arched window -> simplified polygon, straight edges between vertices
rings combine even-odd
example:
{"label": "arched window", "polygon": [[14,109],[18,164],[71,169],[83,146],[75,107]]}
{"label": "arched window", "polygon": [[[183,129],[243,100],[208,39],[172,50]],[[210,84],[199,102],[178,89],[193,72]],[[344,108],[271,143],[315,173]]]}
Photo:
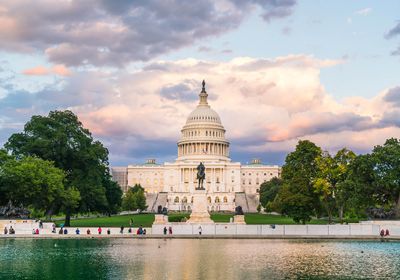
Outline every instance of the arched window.
{"label": "arched window", "polygon": [[183,196],[182,203],[187,203],[187,197],[185,196],[184,198]]}
{"label": "arched window", "polygon": [[175,197],[174,201],[175,203],[179,203],[179,197],[177,197],[179,196]]}
{"label": "arched window", "polygon": [[228,202],[228,200],[226,196],[223,198],[223,202],[226,203]]}
{"label": "arched window", "polygon": [[210,202],[211,204],[211,197],[210,196],[207,198],[209,204]]}
{"label": "arched window", "polygon": [[220,201],[219,197],[216,197],[215,199],[215,203],[219,203]]}
{"label": "arched window", "polygon": [[193,197],[191,197],[191,203],[193,203]]}

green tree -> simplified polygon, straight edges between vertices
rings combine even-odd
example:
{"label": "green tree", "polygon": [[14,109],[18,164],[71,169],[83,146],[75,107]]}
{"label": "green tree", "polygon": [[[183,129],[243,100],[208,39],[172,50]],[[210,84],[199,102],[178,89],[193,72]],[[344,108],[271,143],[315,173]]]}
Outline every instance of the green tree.
{"label": "green tree", "polygon": [[30,121],[26,124],[22,133],[13,134],[5,145],[6,149],[18,157],[25,156],[36,156],[46,160],[54,161],[55,166],[63,170],[66,174],[65,185],[67,189],[74,188],[79,191],[81,199],[76,209],[72,204],[65,208],[66,217],[64,222],[67,227],[70,223],[70,218],[71,214],[78,211],[82,212],[93,211],[103,211],[109,207],[104,182],[110,178],[108,167],[108,151],[99,141],[95,141],[88,130],[84,128],[82,124],[72,112],[68,111],[51,111],[48,116],[33,116]]}
{"label": "green tree", "polygon": [[269,209],[268,203],[272,203],[273,202],[281,187],[283,183],[283,180],[279,178],[275,177],[270,180],[271,181],[264,182],[261,184],[260,189],[260,202],[263,207],[267,210]]}
{"label": "green tree", "polygon": [[319,196],[321,203],[324,207],[328,215],[329,223],[331,223],[335,209],[339,208],[339,214],[341,221],[343,218],[343,214],[345,203],[347,198],[342,188],[342,184],[345,180],[348,174],[348,170],[349,166],[355,157],[355,153],[345,148],[338,151],[336,155],[332,158],[328,152],[322,153],[316,160],[318,167],[316,177],[313,182],[315,191]]}
{"label": "green tree", "polygon": [[279,191],[274,201],[271,205],[272,208],[281,213],[293,218],[297,222],[305,223],[310,220],[312,215],[321,213],[321,207],[318,194],[314,192],[313,182],[316,177],[318,170],[317,158],[321,156],[322,154],[321,148],[310,141],[306,140],[300,140],[298,143],[294,152],[289,153],[282,168],[283,187]]}
{"label": "green tree", "polygon": [[139,184],[135,184],[135,186],[129,189],[126,193],[122,201],[122,206],[123,210],[132,211],[138,210],[143,211],[147,209],[146,200],[144,192],[144,190]]}
{"label": "green tree", "polygon": [[9,159],[0,166],[1,181],[4,197],[8,200],[12,201],[15,205],[23,205],[38,211],[47,211],[53,208],[57,202],[64,201],[63,198],[68,197],[68,203],[73,204],[78,204],[80,197],[79,192],[75,192],[73,196],[71,196],[73,189],[65,190],[63,182],[64,182],[65,174],[61,169],[54,167],[54,163],[37,158],[28,156],[17,159]]}
{"label": "green tree", "polygon": [[383,146],[379,145],[373,148],[372,156],[374,163],[374,168],[373,168],[375,176],[377,189],[382,198],[389,203],[393,204],[395,208],[397,218],[400,218],[400,140],[393,138],[387,139]]}

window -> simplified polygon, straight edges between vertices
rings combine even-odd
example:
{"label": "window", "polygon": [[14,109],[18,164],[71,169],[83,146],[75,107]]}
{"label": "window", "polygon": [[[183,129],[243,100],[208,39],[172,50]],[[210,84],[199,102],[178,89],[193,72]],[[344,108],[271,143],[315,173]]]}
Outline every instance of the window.
{"label": "window", "polygon": [[183,203],[187,203],[187,197],[183,197],[182,202]]}
{"label": "window", "polygon": [[179,203],[179,197],[175,197],[174,201],[175,203]]}
{"label": "window", "polygon": [[209,197],[211,196],[207,197],[207,200],[210,205],[211,201],[211,197]]}
{"label": "window", "polygon": [[215,203],[220,203],[220,201],[219,197],[216,197],[215,199]]}
{"label": "window", "polygon": [[226,203],[228,202],[228,200],[226,196],[223,198],[223,202]]}

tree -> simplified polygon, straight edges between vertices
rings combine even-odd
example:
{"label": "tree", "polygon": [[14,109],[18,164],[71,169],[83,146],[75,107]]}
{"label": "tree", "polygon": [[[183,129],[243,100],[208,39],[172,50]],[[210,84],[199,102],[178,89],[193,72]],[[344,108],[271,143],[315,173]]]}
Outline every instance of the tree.
{"label": "tree", "polygon": [[23,205],[38,211],[47,211],[52,208],[60,201],[65,202],[64,198],[68,197],[68,203],[75,204],[80,200],[79,192],[72,193],[74,189],[65,190],[63,183],[65,176],[63,171],[55,167],[52,162],[29,156],[18,159],[11,158],[1,164],[1,183],[3,192],[5,199],[10,201],[15,205]]}
{"label": "tree", "polygon": [[355,157],[355,153],[345,148],[338,151],[337,154],[332,158],[328,152],[323,153],[316,159],[317,165],[317,169],[318,171],[313,182],[315,191],[319,196],[321,203],[324,207],[328,215],[329,223],[331,223],[333,218],[333,213],[338,206],[339,210],[339,216],[342,221],[345,202],[347,198],[344,194],[341,187],[347,176],[348,172],[348,168],[350,164]]}
{"label": "tree", "polygon": [[394,205],[397,219],[400,215],[400,140],[393,138],[387,139],[383,146],[379,145],[373,148],[372,156],[374,163],[374,172],[376,181],[376,185],[379,189],[378,190],[379,192],[386,201]]}
{"label": "tree", "polygon": [[120,209],[122,202],[122,197],[123,193],[121,187],[114,181],[112,181],[109,177],[105,178],[104,183],[103,183],[106,189],[106,193],[107,205],[106,211],[109,215],[117,213]]}
{"label": "tree", "polygon": [[146,210],[148,206],[146,204],[146,199],[144,194],[144,190],[139,184],[135,184],[135,186],[129,189],[126,193],[122,201],[122,207],[124,210],[131,211],[139,210],[142,211]]}
{"label": "tree", "polygon": [[98,141],[94,141],[89,130],[85,129],[82,124],[72,112],[68,111],[51,111],[48,116],[33,116],[30,121],[26,124],[22,133],[13,134],[5,145],[6,149],[18,157],[25,156],[36,156],[46,160],[54,161],[55,166],[63,170],[66,174],[65,185],[67,189],[74,188],[79,191],[81,199],[76,209],[72,204],[65,208],[66,217],[64,222],[67,227],[70,223],[70,215],[75,212],[99,211],[103,211],[109,207],[106,192],[105,182],[110,178],[108,167],[108,150]]}
{"label": "tree", "polygon": [[283,187],[279,191],[271,207],[281,213],[292,217],[295,221],[304,223],[310,220],[312,215],[320,213],[321,208],[318,194],[314,193],[313,183],[318,171],[317,158],[321,156],[322,152],[320,147],[307,140],[300,140],[298,143],[294,152],[289,153],[282,168]]}
{"label": "tree", "polygon": [[283,183],[283,180],[279,178],[275,177],[270,180],[271,181],[264,182],[261,184],[260,189],[260,202],[263,207],[267,209],[269,209],[268,203],[272,203],[274,200],[279,191]]}

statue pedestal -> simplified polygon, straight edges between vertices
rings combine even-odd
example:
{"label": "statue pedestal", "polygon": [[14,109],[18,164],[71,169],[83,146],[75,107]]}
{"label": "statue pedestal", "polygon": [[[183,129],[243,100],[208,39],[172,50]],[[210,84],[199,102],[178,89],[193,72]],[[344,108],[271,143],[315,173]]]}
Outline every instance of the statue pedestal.
{"label": "statue pedestal", "polygon": [[168,216],[161,214],[155,214],[155,219],[153,224],[166,224],[168,221]]}
{"label": "statue pedestal", "polygon": [[215,222],[210,219],[210,216],[207,209],[207,204],[208,204],[207,200],[206,191],[204,190],[195,190],[194,194],[193,195],[193,203],[192,212],[189,219],[187,223],[213,223]]}
{"label": "statue pedestal", "polygon": [[234,221],[232,221],[236,224],[246,224],[245,222],[244,215],[235,215],[234,217]]}

